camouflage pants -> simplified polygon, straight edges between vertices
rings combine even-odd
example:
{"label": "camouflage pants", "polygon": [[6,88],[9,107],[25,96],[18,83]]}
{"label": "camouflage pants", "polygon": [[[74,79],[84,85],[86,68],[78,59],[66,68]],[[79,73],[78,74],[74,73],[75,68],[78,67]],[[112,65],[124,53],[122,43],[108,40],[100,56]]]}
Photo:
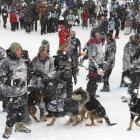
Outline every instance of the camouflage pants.
{"label": "camouflage pants", "polygon": [[74,67],[77,73],[78,71],[78,54],[79,53],[73,55],[73,61]]}
{"label": "camouflage pants", "polygon": [[137,94],[133,92],[135,91],[134,90],[139,88],[140,78],[140,74],[135,73],[131,73],[130,71],[130,80],[132,81],[128,87],[128,93],[131,94]]}
{"label": "camouflage pants", "polygon": [[104,87],[109,87],[109,78],[112,71],[112,69],[105,71],[103,78]]}
{"label": "camouflage pants", "polygon": [[68,98],[72,96],[73,89],[73,85],[72,78],[68,79],[66,81],[66,86],[67,96]]}

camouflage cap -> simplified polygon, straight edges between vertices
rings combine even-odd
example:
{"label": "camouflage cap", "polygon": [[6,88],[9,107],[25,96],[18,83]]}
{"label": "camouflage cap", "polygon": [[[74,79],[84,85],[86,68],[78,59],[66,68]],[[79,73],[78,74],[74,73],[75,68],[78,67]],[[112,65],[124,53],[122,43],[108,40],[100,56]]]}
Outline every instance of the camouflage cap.
{"label": "camouflage cap", "polygon": [[22,47],[19,43],[15,42],[14,42],[10,45],[9,50],[13,53],[15,53],[17,49],[20,49],[18,48],[22,49]]}
{"label": "camouflage cap", "polygon": [[49,44],[49,41],[48,41],[44,39],[43,39],[41,43],[43,45]]}

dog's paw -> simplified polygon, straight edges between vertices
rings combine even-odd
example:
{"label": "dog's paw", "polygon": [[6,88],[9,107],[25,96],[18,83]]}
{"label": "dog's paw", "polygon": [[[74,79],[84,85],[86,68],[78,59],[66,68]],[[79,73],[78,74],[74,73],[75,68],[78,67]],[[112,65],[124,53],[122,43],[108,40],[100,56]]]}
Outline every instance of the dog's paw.
{"label": "dog's paw", "polygon": [[40,119],[40,122],[44,122],[47,121],[47,118],[44,117]]}
{"label": "dog's paw", "polygon": [[130,126],[128,129],[127,127],[127,131],[130,131],[131,130]]}
{"label": "dog's paw", "polygon": [[76,123],[72,124],[72,126],[77,126],[78,124],[79,123]]}
{"label": "dog's paw", "polygon": [[39,121],[41,120],[36,120],[37,123],[41,122]]}
{"label": "dog's paw", "polygon": [[49,123],[51,124],[47,124],[47,126],[53,126],[53,124]]}
{"label": "dog's paw", "polygon": [[103,123],[103,120],[97,120],[98,123]]}
{"label": "dog's paw", "polygon": [[63,126],[67,126],[71,124],[73,122],[68,122],[64,124],[63,125]]}
{"label": "dog's paw", "polygon": [[66,123],[67,124],[63,124],[63,127],[70,125]]}
{"label": "dog's paw", "polygon": [[84,126],[95,126],[95,124],[87,124]]}

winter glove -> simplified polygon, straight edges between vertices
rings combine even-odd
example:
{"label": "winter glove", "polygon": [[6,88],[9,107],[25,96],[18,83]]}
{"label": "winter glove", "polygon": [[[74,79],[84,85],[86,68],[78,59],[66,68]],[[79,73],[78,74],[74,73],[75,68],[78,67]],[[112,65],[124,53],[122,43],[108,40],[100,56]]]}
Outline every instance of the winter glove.
{"label": "winter glove", "polygon": [[97,71],[98,75],[104,76],[104,72],[100,67]]}
{"label": "winter glove", "polygon": [[109,64],[105,63],[103,65],[103,70],[106,71],[108,70],[108,65]]}
{"label": "winter glove", "polygon": [[55,73],[49,73],[48,76],[49,79],[54,79],[55,77]]}
{"label": "winter glove", "polygon": [[13,82],[13,86],[24,87],[25,86],[25,82],[23,81],[19,78],[20,79],[14,79]]}
{"label": "winter glove", "polygon": [[41,70],[37,70],[32,74],[39,77],[42,77],[43,79],[44,75],[43,72],[39,71]]}
{"label": "winter glove", "polygon": [[53,91],[53,88],[54,86],[52,82],[50,82],[47,84],[47,88],[49,91]]}
{"label": "winter glove", "polygon": [[28,85],[27,89],[28,87],[28,93],[33,93],[35,90],[35,88],[30,85]]}
{"label": "winter glove", "polygon": [[134,72],[139,72],[140,68],[140,62],[138,60],[134,60],[130,67],[130,70]]}

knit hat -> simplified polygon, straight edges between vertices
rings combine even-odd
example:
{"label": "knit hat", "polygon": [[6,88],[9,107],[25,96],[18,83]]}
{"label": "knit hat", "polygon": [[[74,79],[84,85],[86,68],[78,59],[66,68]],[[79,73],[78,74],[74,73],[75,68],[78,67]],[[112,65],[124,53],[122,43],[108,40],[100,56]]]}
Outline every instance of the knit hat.
{"label": "knit hat", "polygon": [[13,53],[15,53],[17,49],[22,49],[21,45],[19,43],[15,42],[14,42],[10,45],[9,50]]}
{"label": "knit hat", "polygon": [[49,47],[49,42],[48,41],[44,39],[41,43],[43,45],[48,45]]}

